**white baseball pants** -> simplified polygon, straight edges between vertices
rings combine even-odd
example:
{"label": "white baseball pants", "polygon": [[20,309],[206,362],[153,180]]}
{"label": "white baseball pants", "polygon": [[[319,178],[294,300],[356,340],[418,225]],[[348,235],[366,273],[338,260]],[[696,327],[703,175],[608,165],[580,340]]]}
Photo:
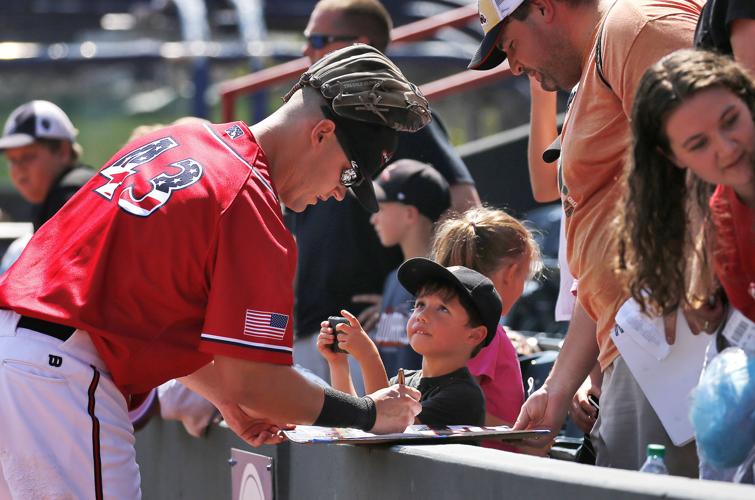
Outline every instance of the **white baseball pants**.
{"label": "white baseball pants", "polygon": [[20,316],[12,311],[0,310],[0,499],[141,499],[139,470],[135,457],[133,429],[129,420],[125,399],[113,383],[87,333],[78,329],[66,342],[35,331],[16,327]]}

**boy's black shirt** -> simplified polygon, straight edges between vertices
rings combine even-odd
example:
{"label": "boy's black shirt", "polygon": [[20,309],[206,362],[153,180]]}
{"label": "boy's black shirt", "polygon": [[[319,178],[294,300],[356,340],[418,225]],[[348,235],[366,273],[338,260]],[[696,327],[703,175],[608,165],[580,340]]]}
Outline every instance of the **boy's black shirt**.
{"label": "boy's black shirt", "polygon": [[[448,374],[436,377],[423,377],[421,370],[405,370],[405,385],[418,389],[422,394],[420,401],[422,405],[422,411],[417,417],[422,424],[433,426],[462,425],[484,425],[485,415],[485,404],[483,392],[466,367],[462,367]],[[397,377],[393,377],[390,381],[390,385],[397,384]]]}

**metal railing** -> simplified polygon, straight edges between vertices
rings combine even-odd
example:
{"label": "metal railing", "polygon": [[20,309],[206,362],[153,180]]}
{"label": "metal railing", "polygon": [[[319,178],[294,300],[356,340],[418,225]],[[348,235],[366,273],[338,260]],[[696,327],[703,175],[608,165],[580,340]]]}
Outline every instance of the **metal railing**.
{"label": "metal railing", "polygon": [[[224,82],[219,85],[220,91],[223,121],[233,121],[235,114],[236,99],[241,96],[262,90],[272,85],[295,79],[308,68],[310,63],[306,56]],[[477,5],[470,5],[447,11],[431,17],[395,28],[392,32],[392,45],[426,39],[443,28],[463,26],[478,18]],[[507,62],[491,70],[485,71],[465,71],[421,85],[421,90],[429,100],[435,100],[463,90],[467,90],[507,78],[511,73]]]}

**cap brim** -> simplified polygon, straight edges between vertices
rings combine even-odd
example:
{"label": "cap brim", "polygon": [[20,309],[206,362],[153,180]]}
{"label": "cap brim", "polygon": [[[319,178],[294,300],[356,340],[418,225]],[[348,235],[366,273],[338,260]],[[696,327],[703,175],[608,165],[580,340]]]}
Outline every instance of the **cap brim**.
{"label": "cap brim", "polygon": [[350,188],[364,209],[371,213],[375,213],[379,211],[379,207],[377,201],[372,181],[368,179],[366,179],[356,185],[354,185]]}
{"label": "cap brim", "polygon": [[560,135],[543,151],[542,156],[543,161],[547,163],[552,163],[556,161],[560,157],[561,151],[561,140]]}
{"label": "cap brim", "polygon": [[505,52],[499,50],[495,45],[504,24],[502,20],[486,34],[476,52],[468,65],[468,69],[479,70],[486,70],[494,68],[506,60],[507,56]]}
{"label": "cap brim", "polygon": [[433,281],[446,282],[452,285],[466,295],[470,294],[456,276],[446,268],[431,260],[424,258],[413,258],[404,262],[399,268],[397,273],[397,277],[402,286],[414,296],[427,283]]}
{"label": "cap brim", "polygon": [[0,150],[4,150],[6,149],[20,147],[32,144],[35,140],[35,137],[25,134],[13,134],[0,138]]}

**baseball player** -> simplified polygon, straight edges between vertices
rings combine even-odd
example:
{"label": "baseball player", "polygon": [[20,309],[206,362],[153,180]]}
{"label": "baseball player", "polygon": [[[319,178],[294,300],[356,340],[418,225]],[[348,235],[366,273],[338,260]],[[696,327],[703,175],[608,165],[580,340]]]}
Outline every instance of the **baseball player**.
{"label": "baseball player", "polygon": [[[356,45],[332,53],[305,72],[275,113],[250,128],[242,122],[215,125],[194,123],[160,129],[126,145],[34,237],[19,259],[0,281],[0,498],[140,498],[133,432],[126,413],[146,391],[175,377],[216,405],[231,428],[253,446],[280,442],[280,425],[294,423],[355,427],[376,432],[402,431],[421,409],[418,391],[396,385],[360,399],[311,383],[292,368],[292,283],[296,259],[295,241],[284,225],[280,204],[296,211],[331,197],[342,200],[349,189],[368,210],[378,210],[370,178],[378,173],[394,148],[398,130],[418,130],[430,121],[426,100],[388,59],[370,46]],[[323,238],[346,238],[350,236],[323,234]]]}

